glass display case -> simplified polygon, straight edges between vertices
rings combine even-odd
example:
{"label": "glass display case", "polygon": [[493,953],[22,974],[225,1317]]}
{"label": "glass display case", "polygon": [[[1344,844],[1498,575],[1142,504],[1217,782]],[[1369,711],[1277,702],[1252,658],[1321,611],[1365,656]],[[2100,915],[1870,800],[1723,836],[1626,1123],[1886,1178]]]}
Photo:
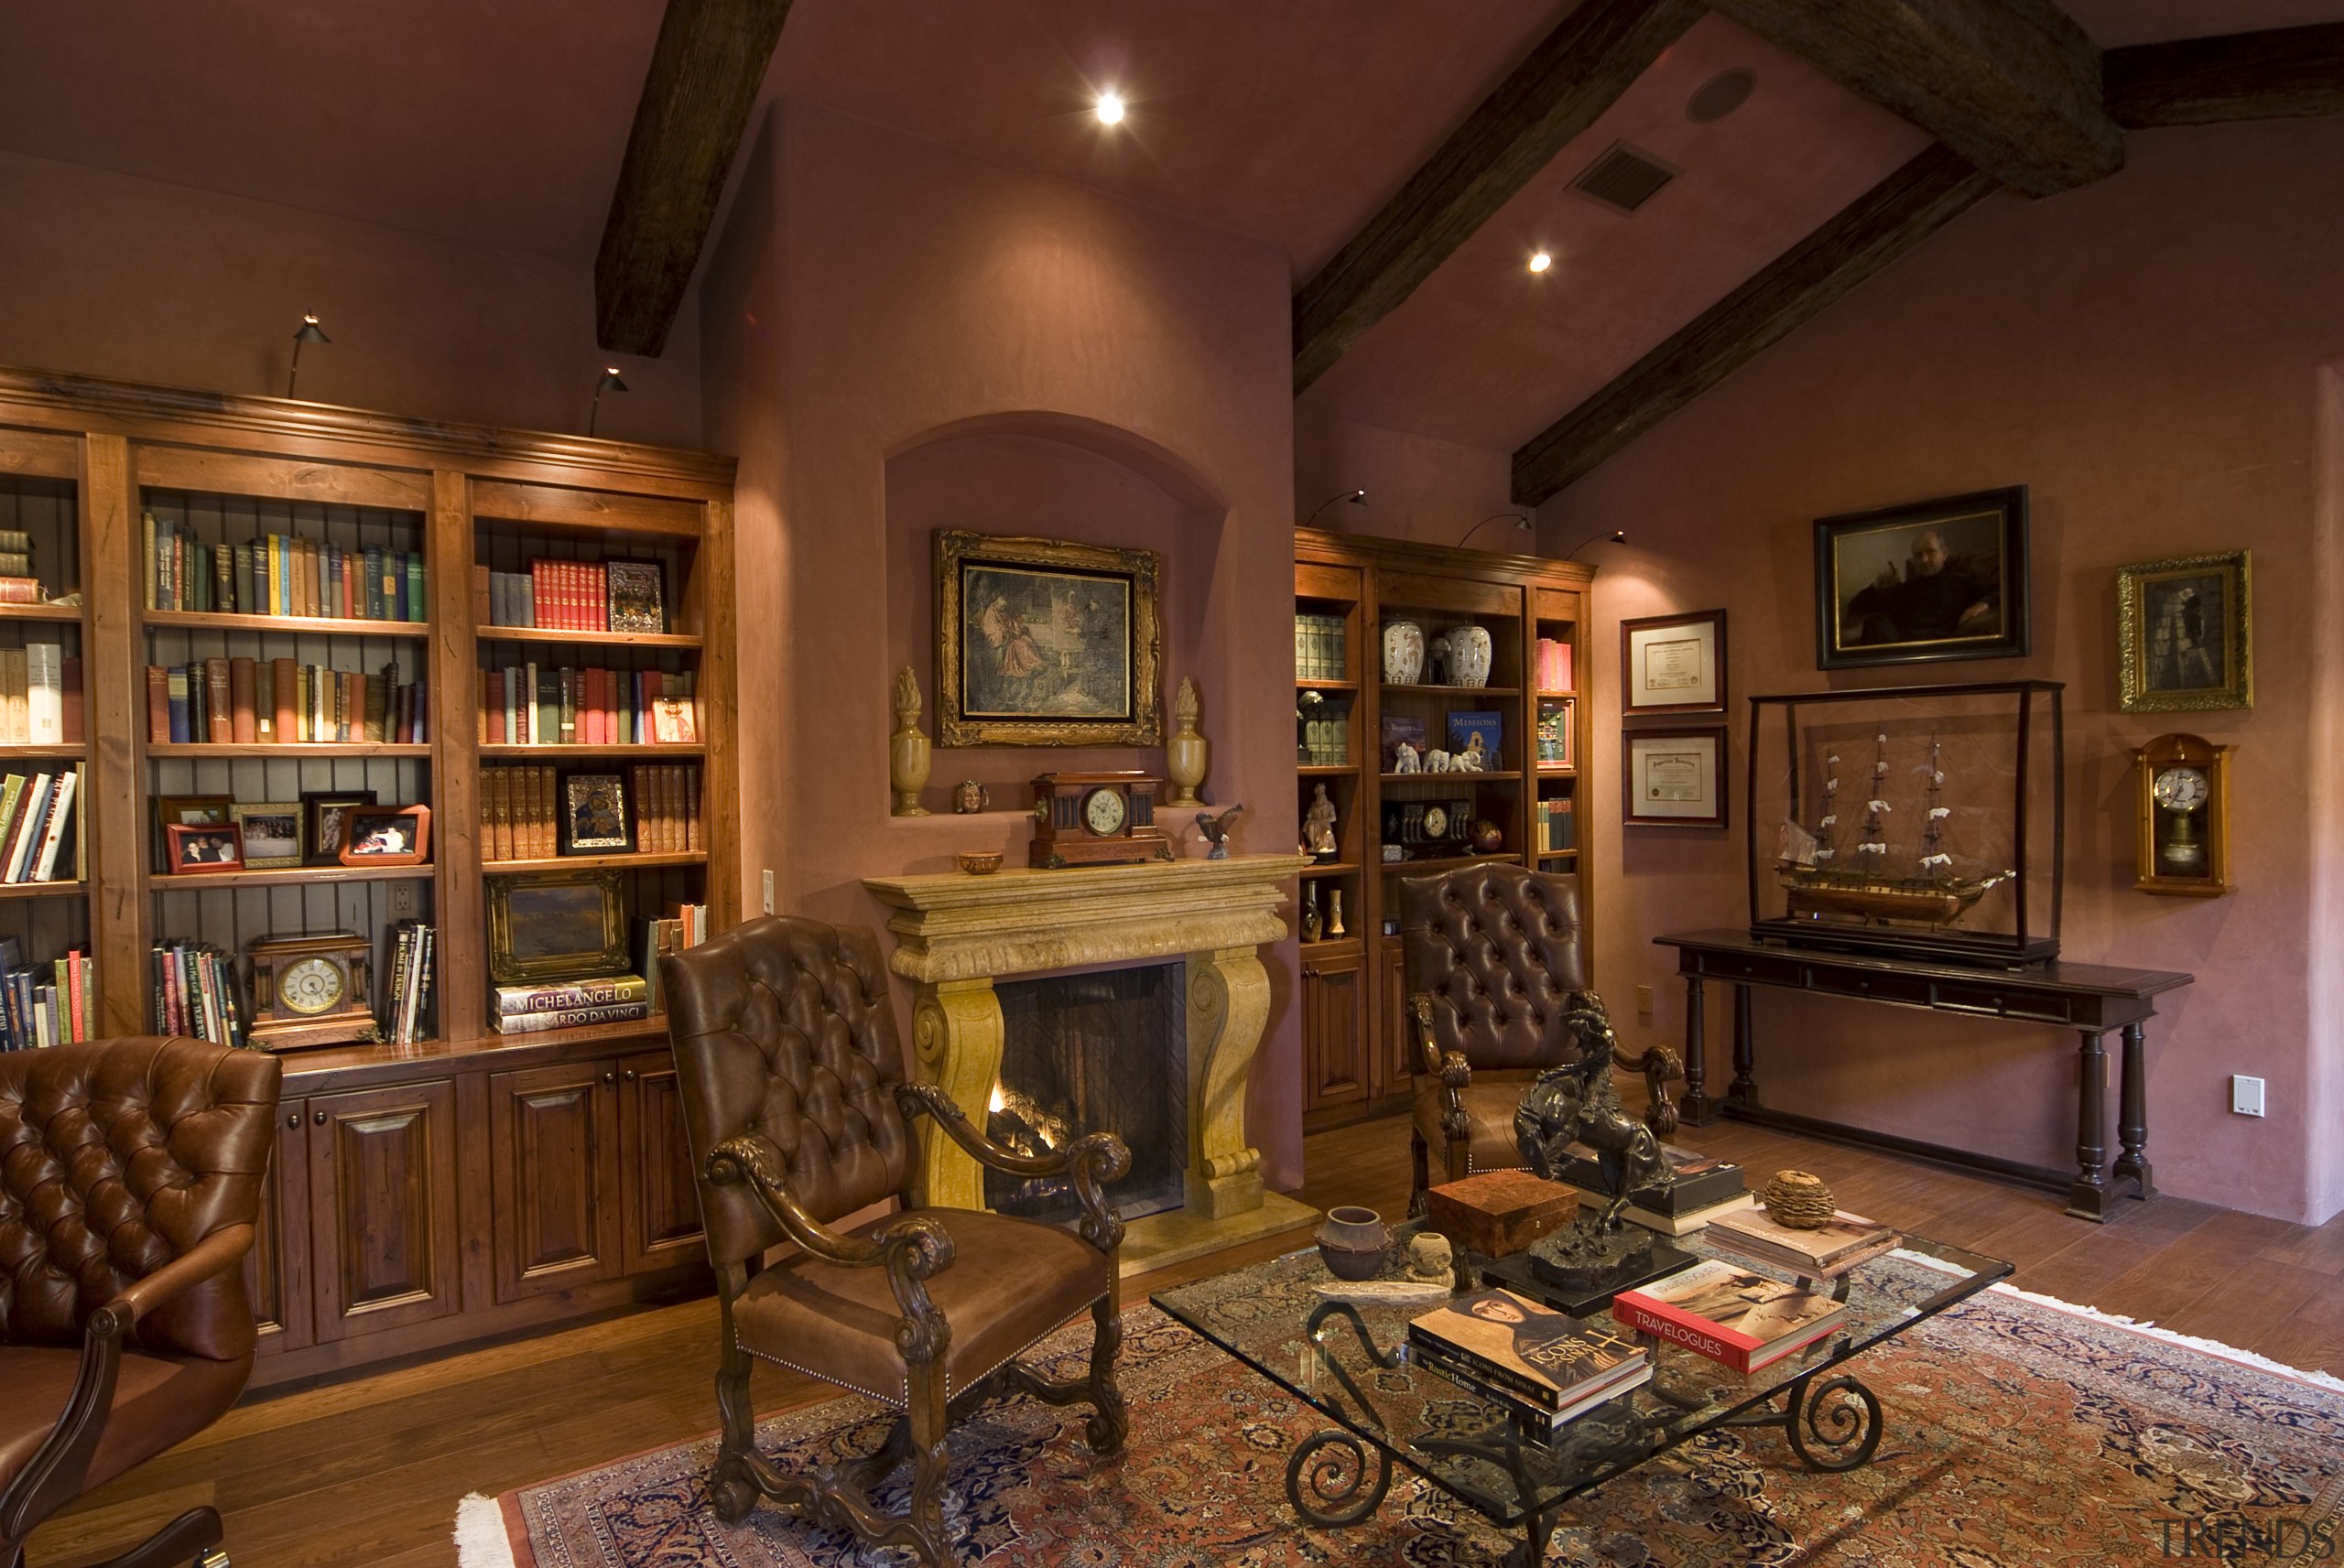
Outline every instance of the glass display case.
{"label": "glass display case", "polygon": [[2018,965],[2057,956],[2064,832],[2061,684],[2025,680],[1752,697],[1747,826],[1752,936],[1917,957]]}

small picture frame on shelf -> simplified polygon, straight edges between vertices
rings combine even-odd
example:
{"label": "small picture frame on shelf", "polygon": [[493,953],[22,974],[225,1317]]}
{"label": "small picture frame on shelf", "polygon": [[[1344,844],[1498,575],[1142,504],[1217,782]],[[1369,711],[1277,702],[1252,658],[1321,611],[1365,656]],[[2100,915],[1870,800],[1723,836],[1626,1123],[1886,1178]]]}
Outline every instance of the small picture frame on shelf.
{"label": "small picture frame on shelf", "polygon": [[430,811],[427,806],[412,805],[396,807],[353,806],[343,815],[340,862],[346,866],[408,866],[424,864],[429,847]]}
{"label": "small picture frame on shelf", "polygon": [[303,864],[304,810],[298,800],[290,803],[239,804],[231,807],[231,818],[242,830],[245,866],[255,870],[297,868]]}
{"label": "small picture frame on shelf", "polygon": [[216,874],[245,871],[242,828],[231,821],[219,824],[170,823],[166,825],[166,871],[171,875]]}
{"label": "small picture frame on shelf", "polygon": [[607,626],[613,632],[658,633],[667,631],[664,611],[662,567],[657,561],[632,560],[610,560],[604,564],[608,603]]}
{"label": "small picture frame on shelf", "polygon": [[1726,705],[1726,611],[1720,610],[1626,620],[1622,622],[1622,717],[1665,716],[1724,711]]}
{"label": "small picture frame on shelf", "polygon": [[218,826],[230,822],[235,803],[231,795],[157,795],[155,803],[157,824],[166,828],[173,825]]}
{"label": "small picture frame on shelf", "polygon": [[490,979],[497,984],[526,984],[624,973],[630,964],[619,871],[584,870],[487,877]]}
{"label": "small picture frame on shelf", "polygon": [[372,806],[378,803],[375,791],[366,790],[304,792],[301,796],[305,831],[305,865],[330,866],[342,864],[341,851],[343,844],[348,814],[354,809]]}
{"label": "small picture frame on shelf", "polygon": [[691,744],[698,742],[694,699],[689,697],[663,697],[654,699],[652,706],[653,739],[657,744]]}
{"label": "small picture frame on shelf", "polygon": [[577,770],[563,773],[559,780],[562,808],[559,850],[562,855],[629,853],[637,849],[625,773],[613,770]]}
{"label": "small picture frame on shelf", "polygon": [[1536,762],[1542,769],[1566,770],[1576,764],[1575,741],[1576,738],[1575,698],[1543,697],[1537,700]]}
{"label": "small picture frame on shelf", "polygon": [[1624,730],[1622,738],[1623,824],[1635,827],[1723,827],[1728,825],[1725,788],[1726,728],[1722,725]]}

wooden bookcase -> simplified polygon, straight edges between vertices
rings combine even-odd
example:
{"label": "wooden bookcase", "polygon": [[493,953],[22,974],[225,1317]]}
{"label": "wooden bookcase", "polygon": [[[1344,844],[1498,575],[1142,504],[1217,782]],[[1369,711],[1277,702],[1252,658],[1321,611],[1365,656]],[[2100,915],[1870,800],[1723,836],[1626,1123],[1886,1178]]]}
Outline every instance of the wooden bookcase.
{"label": "wooden bookcase", "polygon": [[[1337,809],[1336,860],[1303,871],[1303,898],[1327,912],[1340,893],[1345,934],[1302,944],[1305,1128],[1314,1130],[1405,1107],[1414,1087],[1404,1030],[1398,885],[1399,877],[1488,858],[1578,876],[1582,905],[1582,962],[1590,966],[1594,891],[1588,869],[1592,800],[1579,784],[1591,737],[1587,686],[1589,567],[1567,561],[1463,550],[1305,529],[1297,531],[1296,614],[1340,622],[1343,632],[1340,678],[1297,678],[1297,718],[1340,704],[1344,760],[1312,764],[1297,737],[1297,806],[1306,815],[1322,785]],[[1452,625],[1478,624],[1492,633],[1492,670],[1484,687],[1383,683],[1382,625],[1412,620],[1430,636]],[[1504,730],[1497,765],[1479,774],[1387,773],[1383,724],[1387,715],[1421,720],[1429,744],[1446,747],[1449,714],[1496,711]],[[1385,860],[1385,807],[1431,801],[1470,800],[1470,816],[1497,824],[1503,846],[1490,857],[1402,845],[1405,861]],[[1570,849],[1548,852],[1536,841],[1539,801],[1571,801],[1576,829]],[[1541,637],[1571,646],[1572,689],[1538,689],[1536,647]],[[1536,740],[1542,708],[1564,714],[1569,762],[1540,762]]]}
{"label": "wooden bookcase", "polygon": [[[0,888],[0,935],[16,935],[31,962],[83,944],[96,956],[104,1035],[149,1031],[151,946],[184,937],[240,955],[256,936],[350,929],[373,940],[379,996],[391,926],[411,914],[439,927],[433,1026],[421,1044],[334,1046],[287,1054],[286,1114],[252,1282],[266,1319],[261,1382],[276,1381],[591,1311],[705,1276],[663,1019],[506,1037],[489,1031],[488,879],[515,872],[594,868],[620,872],[630,922],[703,902],[717,930],[740,915],[731,459],[604,440],[443,423],[263,397],[236,397],[0,368],[0,525],[33,535],[35,568],[53,594],[78,588],[77,607],[0,607],[0,646],[56,640],[82,660],[86,745],[0,748],[0,769],[41,758],[88,762],[82,882]],[[146,668],[239,655],[374,672],[391,663],[429,688],[424,743],[157,743],[148,737]],[[421,552],[428,575],[424,621],[405,622],[148,609],[142,518],[150,514],[228,546],[267,533]],[[226,795],[251,805],[354,787],[432,808],[429,864],[410,868],[301,867],[175,878],[157,864],[157,795]],[[700,769],[701,847],[695,850],[499,862],[483,859],[481,769],[507,762],[609,767],[688,762]],[[585,747],[487,745],[479,740],[481,671],[527,661],[693,673],[697,743]],[[523,571],[531,557],[661,561],[668,631],[629,634],[491,627],[475,610],[474,567]]]}

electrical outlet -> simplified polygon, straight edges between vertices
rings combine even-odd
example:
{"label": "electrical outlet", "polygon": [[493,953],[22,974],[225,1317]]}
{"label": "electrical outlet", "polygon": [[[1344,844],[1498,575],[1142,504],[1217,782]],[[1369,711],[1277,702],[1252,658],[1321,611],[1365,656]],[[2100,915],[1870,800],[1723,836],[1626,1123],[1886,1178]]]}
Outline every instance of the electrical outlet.
{"label": "electrical outlet", "polygon": [[1650,985],[1637,985],[1634,989],[1635,1006],[1638,1016],[1647,1018],[1652,1016],[1655,1007],[1655,990]]}
{"label": "electrical outlet", "polygon": [[417,881],[400,880],[389,883],[388,899],[388,913],[393,919],[414,918],[418,912]]}
{"label": "electrical outlet", "polygon": [[2231,1078],[2231,1109],[2234,1114],[2260,1118],[2265,1116],[2265,1081],[2262,1077],[2233,1075]]}
{"label": "electrical outlet", "polygon": [[762,910],[765,914],[770,915],[776,913],[776,883],[775,873],[770,868],[762,871]]}

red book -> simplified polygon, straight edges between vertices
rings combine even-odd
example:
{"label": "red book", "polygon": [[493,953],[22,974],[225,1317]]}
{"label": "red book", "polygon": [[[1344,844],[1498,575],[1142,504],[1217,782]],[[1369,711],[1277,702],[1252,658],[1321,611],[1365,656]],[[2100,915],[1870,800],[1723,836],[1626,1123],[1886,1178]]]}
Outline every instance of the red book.
{"label": "red book", "polygon": [[582,610],[583,595],[581,568],[576,562],[565,562],[562,568],[566,628],[572,630],[586,630]]}
{"label": "red book", "polygon": [[61,739],[67,744],[79,744],[85,741],[84,700],[81,660],[77,655],[64,655],[60,662],[60,686]]}
{"label": "red book", "polygon": [[232,709],[232,738],[236,743],[248,744],[257,741],[257,723],[255,710],[255,665],[253,657],[238,656],[229,660],[229,683]]}
{"label": "red book", "polygon": [[1758,1369],[1831,1333],[1844,1322],[1845,1309],[1827,1299],[1726,1261],[1708,1260],[1615,1297],[1612,1313],[1618,1322],[1744,1373]]}
{"label": "red book", "polygon": [[595,606],[593,615],[593,629],[609,631],[609,602],[606,568],[598,563],[591,568],[592,577]]}
{"label": "red book", "polygon": [[294,742],[300,738],[299,684],[297,662],[290,657],[273,660],[275,704],[275,740],[278,742]]}
{"label": "red book", "polygon": [[556,624],[550,588],[549,562],[540,559],[529,562],[532,589],[532,624],[538,628],[549,628]]}

